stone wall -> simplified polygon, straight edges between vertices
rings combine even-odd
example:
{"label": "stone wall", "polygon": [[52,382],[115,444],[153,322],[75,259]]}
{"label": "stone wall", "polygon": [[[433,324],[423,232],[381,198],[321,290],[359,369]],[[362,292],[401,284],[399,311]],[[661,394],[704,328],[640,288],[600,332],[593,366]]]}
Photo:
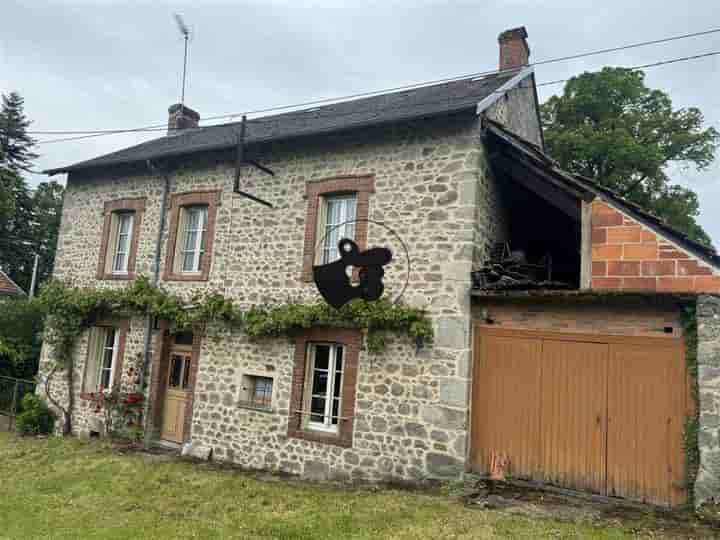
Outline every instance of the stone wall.
{"label": "stone wall", "polygon": [[495,103],[486,110],[485,114],[491,119],[502,124],[510,131],[520,137],[542,148],[543,144],[542,133],[535,96],[534,75],[528,77],[520,82],[518,86],[512,89],[499,98]]}
{"label": "stone wall", "polygon": [[699,398],[699,423],[698,442],[700,453],[700,465],[695,485],[695,504],[711,502],[720,503],[720,297],[707,295],[699,297],[697,305],[697,319],[698,349],[697,353]]}
{"label": "stone wall", "polygon": [[[413,344],[396,341],[383,356],[360,355],[357,391],[357,418],[353,448],[347,449],[287,437],[287,404],[292,365],[292,347],[285,339],[250,344],[238,330],[219,329],[202,340],[191,441],[212,446],[217,457],[246,465],[306,474],[411,479],[458,475],[465,461],[470,357],[470,271],[475,260],[487,249],[503,208],[498,204],[481,145],[478,119],[472,113],[249,148],[247,153],[277,173],[274,178],[248,166],[242,170],[241,189],[273,203],[271,210],[232,193],[233,154],[209,154],[174,164],[170,174],[170,194],[204,190],[220,190],[212,263],[207,282],[160,281],[164,289],[186,296],[204,290],[219,290],[243,307],[289,299],[315,301],[318,297],[313,284],[301,281],[307,203],[304,198],[306,182],[347,175],[374,175],[376,192],[370,195],[370,219],[386,222],[407,243],[411,258],[410,282],[403,299],[409,305],[429,310],[437,336],[434,346],[417,354]],[[104,202],[121,198],[146,197],[135,268],[140,276],[151,274],[159,217],[163,178],[138,169],[74,174],[69,178],[54,276],[76,284],[119,288],[126,284],[95,279],[100,246]],[[270,373],[276,381],[276,401],[273,414],[243,409],[237,405],[240,379],[247,370]],[[401,257],[386,273],[386,295],[393,299],[405,282],[407,266]],[[401,255],[401,247],[386,229],[370,224],[367,245],[386,245]],[[141,352],[144,325],[133,318],[125,361]],[[76,395],[80,389],[87,337],[83,336],[76,348]],[[92,415],[78,399],[76,431],[88,429]],[[45,348],[42,369],[46,373],[51,352]],[[166,224],[160,260],[165,262]]]}
{"label": "stone wall", "polygon": [[[285,338],[251,344],[242,333],[216,327],[210,329],[202,344],[192,428],[193,442],[211,447],[216,458],[235,462],[247,467],[289,472],[319,479],[367,480],[394,479],[418,482],[429,477],[457,477],[464,468],[466,437],[466,390],[460,370],[465,371],[452,352],[434,348],[417,352],[414,345],[398,338],[389,344],[387,352],[376,357],[363,351],[359,357],[353,444],[350,448],[288,437],[288,420],[295,344]],[[239,406],[240,382],[244,374],[274,378],[272,411],[261,411]]]}
{"label": "stone wall", "polygon": [[[72,413],[73,419],[73,433],[85,435],[91,432],[102,433],[104,428],[104,415],[97,411],[96,403],[91,400],[81,396],[88,350],[89,330],[84,330],[75,344],[73,352],[73,361],[74,405]],[[139,391],[138,382],[138,376],[143,365],[144,351],[144,340],[146,319],[137,317],[131,317],[126,332],[121,374],[114,375],[119,382],[121,391],[127,393]],[[49,387],[51,396],[66,407],[67,404],[67,391],[66,374],[64,370],[59,370],[52,376]],[[41,355],[39,370],[41,377],[46,377],[50,372],[54,363],[53,353],[49,346],[44,345]],[[37,394],[45,396],[45,383],[37,385]]]}

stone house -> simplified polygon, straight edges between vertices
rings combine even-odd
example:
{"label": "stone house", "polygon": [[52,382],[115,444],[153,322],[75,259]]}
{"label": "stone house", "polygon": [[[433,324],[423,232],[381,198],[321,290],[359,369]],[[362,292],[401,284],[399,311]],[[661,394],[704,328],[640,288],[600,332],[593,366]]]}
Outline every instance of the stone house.
{"label": "stone house", "polygon": [[[239,123],[199,128],[199,115],[186,106],[171,106],[167,136],[87,161],[46,171],[69,174],[53,277],[81,286],[121,287],[142,274],[162,288],[188,297],[196,291],[219,291],[243,308],[286,298],[317,300],[311,266],[337,258],[336,237],[352,237],[360,246],[393,245],[394,239],[381,222],[399,234],[408,248],[410,264],[388,268],[385,295],[396,295],[408,280],[402,302],[427,310],[436,332],[433,345],[420,350],[406,339],[395,338],[383,354],[369,355],[359,330],[318,326],[292,339],[250,341],[242,331],[218,326],[203,333],[170,335],[165,321],[110,316],[85,332],[75,346],[74,430],[78,435],[102,431],[102,421],[88,395],[101,386],[144,392],[149,403],[144,427],[148,440],[212,449],[212,458],[317,479],[422,481],[429,478],[459,478],[467,471],[486,473],[496,458],[507,459],[513,476],[670,505],[685,502],[688,493],[682,444],[684,420],[693,414],[684,358],[682,312],[688,304],[697,310],[701,465],[695,488],[696,502],[718,497],[720,402],[720,301],[720,260],[713,250],[696,244],[611,192],[558,169],[544,153],[535,83],[524,27],[501,33],[499,72],[247,121],[239,190],[273,204],[265,207],[234,191]],[[554,277],[572,290],[524,290],[473,281],[472,274],[495,257],[499,245],[538,260],[550,252]],[[56,399],[68,399],[60,378],[50,386]],[[51,350],[44,349],[40,371],[49,371]],[[324,232],[350,219],[356,222],[340,226],[335,237]],[[629,427],[645,424],[666,428],[643,431]],[[617,451],[632,439],[634,452]]]}

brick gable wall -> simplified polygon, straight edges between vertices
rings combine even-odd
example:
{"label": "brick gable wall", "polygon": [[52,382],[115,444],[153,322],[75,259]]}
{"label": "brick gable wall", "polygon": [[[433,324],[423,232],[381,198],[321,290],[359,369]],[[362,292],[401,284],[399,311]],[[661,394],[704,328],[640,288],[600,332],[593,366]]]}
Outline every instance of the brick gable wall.
{"label": "brick gable wall", "polygon": [[720,292],[720,275],[711,267],[605,202],[596,201],[592,203],[592,290],[624,290],[670,292]]}

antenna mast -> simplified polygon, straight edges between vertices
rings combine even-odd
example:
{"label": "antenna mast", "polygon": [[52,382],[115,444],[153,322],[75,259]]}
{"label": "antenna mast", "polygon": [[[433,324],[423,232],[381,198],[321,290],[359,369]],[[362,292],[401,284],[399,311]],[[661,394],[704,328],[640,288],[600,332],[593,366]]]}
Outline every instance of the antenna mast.
{"label": "antenna mast", "polygon": [[187,63],[188,43],[190,32],[188,28],[185,24],[181,15],[176,13],[174,16],[176,23],[180,32],[184,38],[184,52],[183,69],[182,82],[181,99],[180,103],[181,105],[181,112],[184,112],[184,105]]}

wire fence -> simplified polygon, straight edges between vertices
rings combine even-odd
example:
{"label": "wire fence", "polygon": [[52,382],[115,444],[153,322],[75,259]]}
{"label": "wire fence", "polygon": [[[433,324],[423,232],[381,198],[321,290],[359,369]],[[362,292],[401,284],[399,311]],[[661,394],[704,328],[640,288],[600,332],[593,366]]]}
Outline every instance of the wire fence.
{"label": "wire fence", "polygon": [[36,383],[32,381],[8,377],[4,376],[0,376],[0,431],[14,431],[16,417],[21,411],[21,403],[24,396],[35,391]]}

